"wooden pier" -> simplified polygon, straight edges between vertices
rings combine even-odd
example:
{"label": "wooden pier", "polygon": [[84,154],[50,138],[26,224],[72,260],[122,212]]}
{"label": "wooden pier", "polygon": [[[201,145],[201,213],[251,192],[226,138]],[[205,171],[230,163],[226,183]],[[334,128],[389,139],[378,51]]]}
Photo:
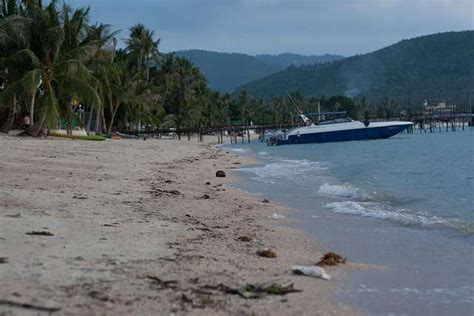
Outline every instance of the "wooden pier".
{"label": "wooden pier", "polygon": [[[155,129],[143,131],[128,131],[125,133],[141,136],[164,138],[177,138],[179,139],[186,138],[191,141],[192,136],[197,136],[197,140],[201,142],[204,141],[204,137],[217,137],[217,143],[221,144],[226,142],[226,140],[230,143],[250,143],[252,138],[251,134],[265,135],[265,131],[288,129],[288,130],[304,126],[304,123],[288,123],[284,124],[246,125],[234,125],[215,127],[204,127],[183,129],[179,131],[171,128],[165,129]],[[457,130],[474,129],[474,114],[470,113],[425,113],[411,116],[404,116],[387,119],[371,119],[371,121],[412,121],[415,125],[401,133],[413,133],[418,130],[419,133],[452,132]]]}
{"label": "wooden pier", "polygon": [[413,129],[418,129],[420,133],[450,132],[449,131],[455,132],[457,129],[464,130],[467,128],[473,128],[474,124],[474,115],[471,113],[436,113],[431,112],[424,114],[410,117],[408,120],[414,122]]}

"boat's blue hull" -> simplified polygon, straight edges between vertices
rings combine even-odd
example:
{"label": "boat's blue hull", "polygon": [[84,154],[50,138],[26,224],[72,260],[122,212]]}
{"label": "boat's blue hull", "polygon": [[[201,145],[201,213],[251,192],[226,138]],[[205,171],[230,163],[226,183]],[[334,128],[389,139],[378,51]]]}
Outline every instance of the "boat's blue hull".
{"label": "boat's blue hull", "polygon": [[395,126],[373,127],[338,131],[334,131],[296,135],[291,135],[286,139],[280,139],[276,140],[276,145],[297,144],[314,143],[337,142],[361,140],[380,139],[385,139],[395,135],[407,129],[410,125],[397,125]]}

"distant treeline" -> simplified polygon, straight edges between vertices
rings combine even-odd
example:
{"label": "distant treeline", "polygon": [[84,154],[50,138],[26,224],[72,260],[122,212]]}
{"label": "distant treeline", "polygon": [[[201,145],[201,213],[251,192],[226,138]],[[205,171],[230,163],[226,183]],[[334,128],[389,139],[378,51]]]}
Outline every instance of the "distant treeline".
{"label": "distant treeline", "polygon": [[[423,104],[415,105],[404,105],[393,100],[386,99],[379,102],[368,102],[367,97],[359,97],[351,98],[343,95],[327,97],[323,96],[319,97],[303,97],[298,91],[287,96],[277,97],[271,100],[258,99],[250,96],[246,91],[241,91],[231,103],[230,110],[230,116],[235,124],[252,122],[258,124],[282,124],[291,123],[299,121],[299,110],[305,113],[328,112],[347,112],[347,115],[353,119],[371,119],[408,118],[422,114],[427,112]],[[473,110],[468,106],[457,106],[456,112],[470,112]],[[298,108],[291,102],[290,97],[297,104]]]}

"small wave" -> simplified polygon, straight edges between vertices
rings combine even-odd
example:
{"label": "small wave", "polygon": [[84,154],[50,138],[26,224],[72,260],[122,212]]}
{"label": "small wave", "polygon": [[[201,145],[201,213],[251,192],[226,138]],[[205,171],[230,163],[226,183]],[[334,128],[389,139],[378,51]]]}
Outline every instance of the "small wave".
{"label": "small wave", "polygon": [[258,177],[253,177],[254,180],[265,183],[277,183],[283,181],[291,181],[291,179],[296,179],[315,171],[325,170],[329,169],[328,164],[320,162],[305,160],[281,160],[278,162],[269,163],[257,167],[243,168],[237,169],[240,171],[249,172],[254,174]]}
{"label": "small wave", "polygon": [[432,216],[412,210],[400,208],[396,208],[382,203],[368,202],[343,201],[341,202],[334,202],[326,204],[325,207],[337,213],[341,213],[388,220],[409,226],[434,227],[442,227],[454,229],[464,234],[470,235],[474,234],[474,224],[467,222],[455,220],[450,220],[436,216]]}
{"label": "small wave", "polygon": [[262,151],[257,153],[260,155],[263,156],[267,156],[270,154],[268,152]]}
{"label": "small wave", "polygon": [[275,213],[270,216],[268,217],[271,219],[277,219],[275,220],[282,219],[286,219],[286,216],[276,213]]}
{"label": "small wave", "polygon": [[332,196],[342,197],[355,199],[362,200],[367,200],[369,197],[369,195],[359,189],[348,184],[338,185],[333,185],[325,183],[318,189],[317,193],[321,195]]}
{"label": "small wave", "polygon": [[248,152],[248,149],[244,148],[229,148],[231,151],[236,152],[242,153],[247,152]]}
{"label": "small wave", "polygon": [[431,217],[420,215],[422,214],[410,213],[409,211],[402,209],[391,208],[387,206],[385,208],[380,203],[368,202],[342,201],[344,202],[338,202],[328,203],[325,207],[333,210],[334,212],[347,214],[358,215],[382,219],[387,219],[396,221],[406,225],[418,225],[422,226],[446,223],[446,220],[435,216]]}

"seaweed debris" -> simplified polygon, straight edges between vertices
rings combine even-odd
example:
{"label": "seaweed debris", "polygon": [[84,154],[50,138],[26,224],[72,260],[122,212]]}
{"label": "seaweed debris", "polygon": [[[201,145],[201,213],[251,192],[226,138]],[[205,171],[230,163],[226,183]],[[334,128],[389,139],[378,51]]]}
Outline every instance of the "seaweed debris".
{"label": "seaweed debris", "polygon": [[273,250],[269,249],[262,249],[264,250],[259,250],[255,253],[259,256],[267,258],[276,258],[277,256],[277,255]]}
{"label": "seaweed debris", "polygon": [[318,261],[317,265],[320,266],[335,266],[339,264],[345,264],[347,260],[348,259],[336,253],[332,252],[329,252],[324,254],[322,258]]}

